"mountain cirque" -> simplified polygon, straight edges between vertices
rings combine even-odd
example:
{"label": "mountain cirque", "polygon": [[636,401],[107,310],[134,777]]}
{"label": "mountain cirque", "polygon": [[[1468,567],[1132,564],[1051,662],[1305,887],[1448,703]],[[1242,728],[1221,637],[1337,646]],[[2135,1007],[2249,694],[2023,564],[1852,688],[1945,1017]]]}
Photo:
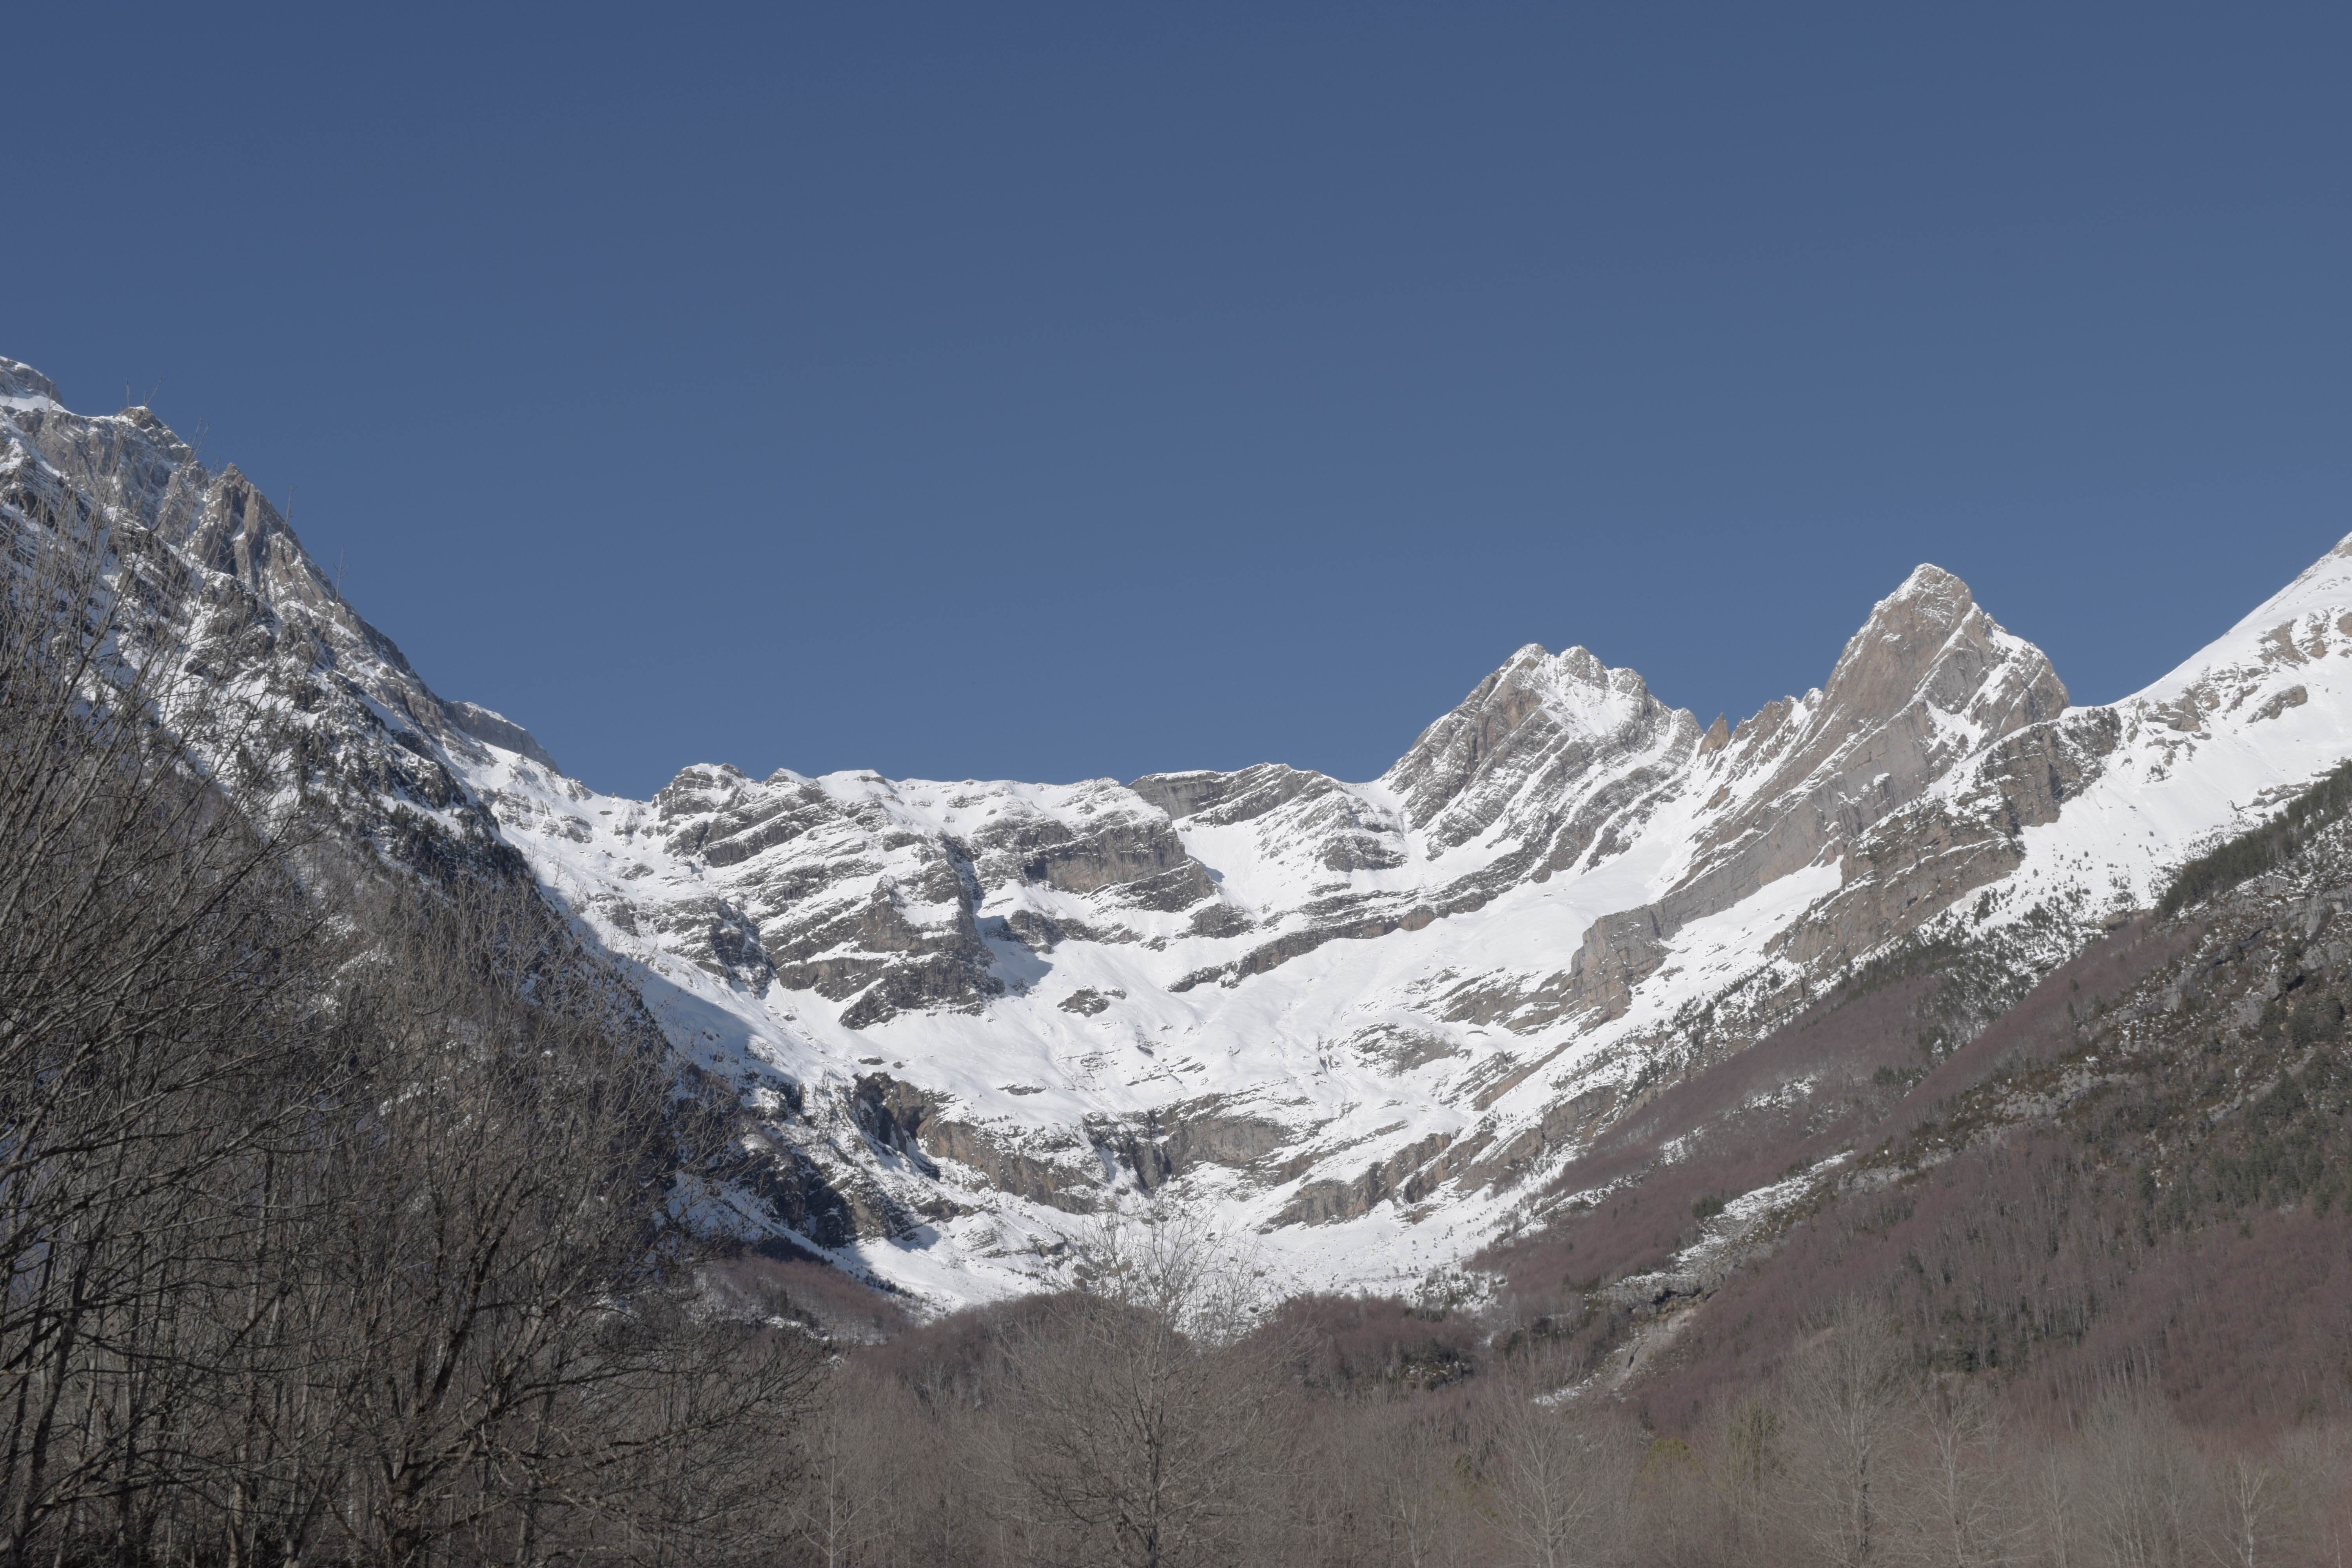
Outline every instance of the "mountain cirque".
{"label": "mountain cirque", "polygon": [[2000,628],[1957,577],[1923,565],[1874,608],[1820,689],[1706,727],[1583,649],[1520,648],[1374,782],[1353,784],[1280,765],[1056,784],[686,768],[649,802],[603,795],[567,777],[520,724],[435,694],[335,591],[264,497],[233,468],[214,475],[146,409],[79,416],[30,368],[0,360],[0,503],[16,530],[110,526],[119,579],[170,628],[189,668],[267,703],[297,739],[287,756],[356,836],[521,864],[633,982],[676,1048],[741,1090],[755,1156],[725,1222],[943,1303],[995,1297],[1057,1279],[1068,1234],[1096,1210],[1156,1194],[1246,1236],[1271,1276],[1299,1287],[1422,1288],[1548,1213],[1552,1176],[1668,1087],[1769,1034],[1859,963],[1914,938],[1997,944],[2027,984],[2151,900],[2173,868],[2352,752],[2352,541],[2169,675],[2115,705],[2076,709],[2042,652]]}

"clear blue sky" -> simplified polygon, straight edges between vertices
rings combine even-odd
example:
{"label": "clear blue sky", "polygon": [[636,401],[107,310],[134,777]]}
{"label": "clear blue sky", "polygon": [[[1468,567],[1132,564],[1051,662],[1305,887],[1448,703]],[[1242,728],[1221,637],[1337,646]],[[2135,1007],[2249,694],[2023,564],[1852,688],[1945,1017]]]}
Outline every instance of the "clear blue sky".
{"label": "clear blue sky", "polygon": [[1869,605],[1924,558],[1962,574],[2005,625],[2047,647],[2079,701],[2115,698],[2160,673],[2352,528],[2352,6],[1120,5],[788,7],[17,7],[7,20],[8,238],[0,250],[0,352],[43,367],[78,408],[115,408],[126,387],[293,508],[298,531],[438,689],[507,711],[599,787],[649,792],[684,763],[1055,779],[1277,759],[1369,777],[1517,645],[1583,643],[1706,720],[1817,682]]}

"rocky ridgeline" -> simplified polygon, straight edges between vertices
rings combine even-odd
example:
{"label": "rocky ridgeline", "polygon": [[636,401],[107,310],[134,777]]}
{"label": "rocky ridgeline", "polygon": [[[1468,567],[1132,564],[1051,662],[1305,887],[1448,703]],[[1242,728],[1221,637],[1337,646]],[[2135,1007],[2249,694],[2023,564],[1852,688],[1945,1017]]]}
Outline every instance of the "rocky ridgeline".
{"label": "rocky ridgeline", "polygon": [[499,846],[495,822],[457,775],[490,758],[486,742],[553,764],[521,729],[473,704],[445,702],[425,686],[393,643],[358,616],[301,547],[283,516],[234,465],[214,473],[146,407],[90,418],[65,412],[49,381],[29,367],[0,358],[0,510],[16,529],[20,563],[33,563],[44,538],[103,539],[114,556],[113,585],[127,602],[131,624],[175,629],[185,670],[270,710],[287,751],[274,760],[292,782],[330,800],[351,832],[375,837],[407,859],[488,853]]}
{"label": "rocky ridgeline", "polygon": [[677,1049],[739,1087],[751,1118],[736,1224],[948,1300],[991,1295],[1054,1277],[1071,1216],[1153,1194],[1259,1232],[1271,1265],[1308,1284],[1395,1284],[1451,1265],[1540,1212],[1543,1179],[1679,1079],[1766,1036],[1853,965],[1913,936],[1997,931],[2017,964],[2054,966],[2198,844],[2333,762],[2352,742],[2334,661],[2352,640],[2352,565],[2335,554],[2181,672],[2123,704],[2076,710],[2042,653],[1998,626],[1957,577],[1924,565],[1871,611],[1821,688],[1706,728],[1584,649],[1520,648],[1376,780],[1357,784],[1280,764],[1056,785],[688,767],[649,802],[604,796],[569,778],[520,724],[433,693],[310,561],[283,519],[236,468],[212,473],[146,410],[75,416],[34,371],[0,360],[0,502],[21,531],[109,530],[120,585],[175,637],[190,670],[249,694],[287,723],[279,767],[332,801],[347,829],[421,869],[452,855],[521,857],[550,898],[631,978]]}

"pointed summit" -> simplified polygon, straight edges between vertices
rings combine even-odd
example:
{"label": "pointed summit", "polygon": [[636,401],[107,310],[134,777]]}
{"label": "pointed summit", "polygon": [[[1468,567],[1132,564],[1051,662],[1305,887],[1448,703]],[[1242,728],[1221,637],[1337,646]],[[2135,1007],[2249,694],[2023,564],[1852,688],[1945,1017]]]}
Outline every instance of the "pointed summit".
{"label": "pointed summit", "polygon": [[[1646,748],[1661,730],[1679,722],[1696,736],[1696,720],[1659,702],[1635,670],[1608,667],[1580,645],[1554,656],[1530,643],[1472,690],[1459,706],[1429,726],[1381,781],[1399,795],[1414,827],[1428,827],[1459,802],[1513,787],[1538,768],[1578,770],[1582,759]],[[1482,807],[1464,820],[1484,826],[1493,814]],[[1438,831],[1441,842],[1455,837],[1451,831]]]}
{"label": "pointed summit", "polygon": [[1737,801],[1701,839],[1694,867],[1675,900],[1681,919],[1721,908],[1833,851],[1885,815],[1921,797],[1936,781],[1993,740],[2065,710],[2066,690],[2042,650],[2002,629],[1976,602],[1961,578],[1925,563],[1872,608],[1820,691],[1773,704],[1742,725],[1720,756]]}
{"label": "pointed summit", "polygon": [[2067,693],[2046,657],[2035,647],[2004,631],[1977,605],[1966,582],[1938,567],[1922,563],[1891,595],[1876,603],[1868,619],[1846,645],[1825,687],[1822,717],[1834,724],[1867,726],[1890,721],[1916,704],[1963,718],[1981,741],[2060,711],[2067,705]]}
{"label": "pointed summit", "polygon": [[49,379],[29,365],[0,356],[0,409],[32,409],[63,412],[56,386]]}

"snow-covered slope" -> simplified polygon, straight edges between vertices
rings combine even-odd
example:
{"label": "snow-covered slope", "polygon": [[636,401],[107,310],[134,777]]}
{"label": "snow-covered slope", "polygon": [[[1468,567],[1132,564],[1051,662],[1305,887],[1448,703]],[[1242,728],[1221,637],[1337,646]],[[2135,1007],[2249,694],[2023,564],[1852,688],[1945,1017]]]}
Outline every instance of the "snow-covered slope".
{"label": "snow-covered slope", "polygon": [[2147,903],[2178,862],[2352,750],[2352,556],[2340,548],[2171,676],[2111,708],[2074,709],[2044,657],[1997,626],[1956,577],[1923,565],[1874,608],[1821,688],[1706,728],[1584,649],[1520,648],[1374,782],[1350,783],[1280,765],[1054,784],[687,768],[649,802],[600,795],[568,777],[518,722],[428,691],[392,645],[344,605],[265,500],[233,469],[215,477],[143,409],[97,419],[68,415],[36,372],[0,360],[0,502],[20,527],[51,526],[79,506],[115,527],[124,559],[168,558],[191,585],[171,612],[207,666],[285,706],[338,763],[355,832],[427,823],[451,842],[511,846],[547,890],[634,978],[676,1047],[740,1088],[759,1153],[733,1220],[943,1301],[986,1299],[1055,1279],[1069,1234],[1104,1206],[1153,1201],[1209,1210],[1289,1284],[1411,1289],[1525,1219],[1528,1196],[1591,1137],[1679,1075],[1759,1037],[1847,966],[1916,932],[2013,926],[2053,964],[2120,909]]}
{"label": "snow-covered slope", "polygon": [[2146,907],[2160,893],[2173,868],[2210,842],[2219,829],[2246,826],[2352,752],[2352,538],[2346,540],[2182,666],[2109,709],[2088,710],[2114,735],[2111,744],[2087,722],[2080,727],[2095,765],[2055,819],[2023,833],[2024,858],[2012,898],[2073,886],[2122,907]]}

